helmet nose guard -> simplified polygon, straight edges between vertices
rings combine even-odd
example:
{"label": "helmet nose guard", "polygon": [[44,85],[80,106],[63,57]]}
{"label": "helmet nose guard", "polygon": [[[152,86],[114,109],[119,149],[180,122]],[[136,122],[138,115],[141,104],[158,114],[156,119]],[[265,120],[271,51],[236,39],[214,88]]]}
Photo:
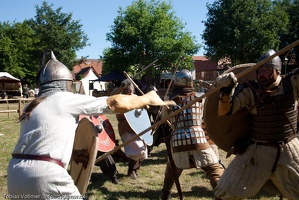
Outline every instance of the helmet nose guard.
{"label": "helmet nose guard", "polygon": [[38,80],[40,85],[42,85],[48,82],[56,81],[61,80],[67,80],[72,81],[73,79],[73,77],[69,69],[63,64],[57,60],[53,52],[53,51],[48,49],[43,52],[43,61],[46,56],[46,53],[50,52],[50,59],[45,66],[40,69]]}
{"label": "helmet nose guard", "polygon": [[[268,67],[276,69],[277,71],[281,71],[282,64],[281,60],[279,56],[277,56],[275,57],[271,60],[261,66],[262,67]],[[266,52],[267,53],[262,54],[258,61],[259,62],[275,54],[276,52],[272,49]]]}

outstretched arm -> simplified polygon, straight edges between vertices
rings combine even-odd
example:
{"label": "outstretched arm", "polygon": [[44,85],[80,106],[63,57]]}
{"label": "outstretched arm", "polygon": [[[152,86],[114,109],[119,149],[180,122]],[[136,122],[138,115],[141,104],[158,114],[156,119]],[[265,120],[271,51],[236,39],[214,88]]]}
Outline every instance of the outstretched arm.
{"label": "outstretched arm", "polygon": [[163,101],[158,95],[155,91],[151,91],[141,96],[129,95],[118,94],[120,95],[114,95],[107,98],[107,104],[108,106],[113,112],[118,113],[124,113],[131,110],[146,107],[147,105],[156,106],[172,105],[176,105],[177,104],[173,101]]}

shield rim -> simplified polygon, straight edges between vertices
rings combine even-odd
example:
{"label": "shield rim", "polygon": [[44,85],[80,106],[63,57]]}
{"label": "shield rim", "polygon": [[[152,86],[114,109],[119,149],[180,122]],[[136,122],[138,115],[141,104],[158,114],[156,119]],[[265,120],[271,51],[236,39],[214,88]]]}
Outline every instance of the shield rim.
{"label": "shield rim", "polygon": [[[92,136],[92,143],[89,150],[89,159],[86,169],[82,166],[82,163],[76,164],[72,159],[70,162],[70,168],[69,173],[73,180],[81,195],[85,194],[89,183],[95,162],[97,153],[97,145],[98,147],[97,140],[97,134],[94,128],[94,126],[92,122],[87,118],[82,118],[79,122],[76,131],[74,141],[73,149],[75,148],[76,142],[76,138],[78,138],[79,131],[81,127],[84,129],[83,133],[79,133],[81,134],[86,137],[87,137],[88,133],[87,132]],[[82,141],[77,141],[81,144],[82,144]],[[80,173],[73,174],[77,171]],[[82,126],[87,124],[88,128],[86,126]],[[93,154],[91,153],[90,152],[93,152]]]}

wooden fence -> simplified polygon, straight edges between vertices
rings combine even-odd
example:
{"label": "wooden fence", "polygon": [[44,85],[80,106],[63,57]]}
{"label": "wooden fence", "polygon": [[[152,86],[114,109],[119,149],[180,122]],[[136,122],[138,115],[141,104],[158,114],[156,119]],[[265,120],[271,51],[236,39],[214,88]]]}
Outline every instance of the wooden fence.
{"label": "wooden fence", "polygon": [[17,99],[0,99],[0,113],[7,113],[9,118],[9,114],[12,113],[18,113],[20,118],[24,106],[25,105],[29,102],[33,100],[34,99],[19,98]]}

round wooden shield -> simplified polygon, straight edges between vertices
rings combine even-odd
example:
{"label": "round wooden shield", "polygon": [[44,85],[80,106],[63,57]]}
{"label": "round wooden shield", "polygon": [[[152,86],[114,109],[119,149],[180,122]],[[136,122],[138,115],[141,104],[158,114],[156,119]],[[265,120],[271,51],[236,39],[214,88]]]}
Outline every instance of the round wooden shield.
{"label": "round wooden shield", "polygon": [[[249,135],[250,128],[248,116],[246,112],[240,112],[233,115],[225,116],[218,116],[219,93],[215,92],[208,96],[205,101],[204,116],[205,126],[208,133],[210,137],[218,147],[227,152],[235,143],[239,139]],[[235,75],[249,68],[250,67],[255,65],[255,63],[246,63],[248,64],[243,64],[235,66],[224,72],[224,73],[233,72]],[[238,79],[238,84],[249,80],[256,80],[256,75],[255,70],[249,73]]]}
{"label": "round wooden shield", "polygon": [[90,120],[86,118],[82,118],[79,122],[76,132],[75,139],[73,147],[73,151],[79,151],[86,152],[89,158],[87,164],[86,162],[86,166],[82,163],[76,163],[72,158],[70,165],[70,174],[74,181],[74,182],[78,189],[83,196],[86,192],[95,162],[96,157],[97,153],[97,135],[93,124]]}
{"label": "round wooden shield", "polygon": [[[137,135],[146,129],[151,126],[151,124],[148,113],[147,112],[145,109],[136,109],[126,112],[124,115],[128,123],[132,129]],[[152,130],[150,130],[148,131],[139,137],[148,145],[151,146],[153,143],[153,139]]]}

